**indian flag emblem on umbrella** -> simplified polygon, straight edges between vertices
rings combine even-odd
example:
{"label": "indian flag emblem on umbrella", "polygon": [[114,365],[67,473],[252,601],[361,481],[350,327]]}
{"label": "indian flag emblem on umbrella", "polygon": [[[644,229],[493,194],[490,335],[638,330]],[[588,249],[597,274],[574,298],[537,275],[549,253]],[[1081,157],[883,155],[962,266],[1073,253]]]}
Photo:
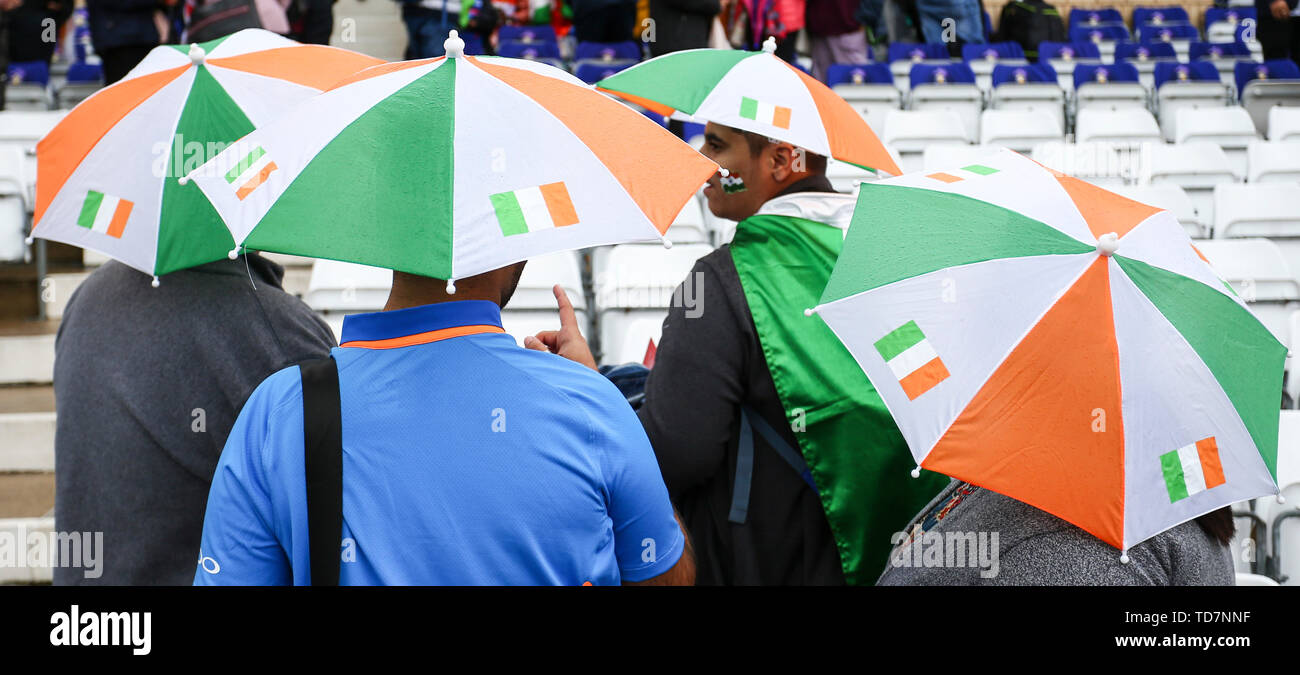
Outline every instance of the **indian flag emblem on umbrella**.
{"label": "indian flag emblem on umbrella", "polygon": [[117,238],[121,238],[127,221],[134,206],[133,202],[92,190],[87,192],[77,223],[82,227]]}
{"label": "indian flag emblem on umbrella", "polygon": [[739,115],[743,118],[775,126],[784,129],[789,129],[792,109],[787,107],[778,106],[747,97],[742,97]]}
{"label": "indian flag emblem on umbrella", "polygon": [[1171,503],[1181,500],[1222,484],[1226,482],[1219,456],[1216,439],[1211,436],[1166,453],[1160,456],[1161,467]]}
{"label": "indian flag emblem on umbrella", "polygon": [[909,321],[875,342],[875,347],[901,385],[909,400],[914,400],[950,376],[944,364],[915,321]]}
{"label": "indian flag emblem on umbrella", "polygon": [[555,182],[539,186],[489,195],[503,234],[507,236],[572,225],[579,222],[574,206],[564,182]]}
{"label": "indian flag emblem on umbrella", "polygon": [[235,188],[237,197],[241,201],[264,183],[270,175],[278,168],[260,144],[247,154],[225,174],[225,180]]}

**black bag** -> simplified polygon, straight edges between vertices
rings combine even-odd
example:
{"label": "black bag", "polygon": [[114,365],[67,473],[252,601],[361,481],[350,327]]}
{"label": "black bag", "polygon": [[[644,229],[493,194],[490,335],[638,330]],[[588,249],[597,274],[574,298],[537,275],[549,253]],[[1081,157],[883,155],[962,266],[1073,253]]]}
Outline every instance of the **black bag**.
{"label": "black bag", "polygon": [[1003,7],[997,33],[997,40],[1015,42],[1021,45],[1027,58],[1032,61],[1038,61],[1037,49],[1040,43],[1044,41],[1064,42],[1068,40],[1064,24],[1058,11],[1042,0],[1031,0],[1027,1],[1013,1]]}
{"label": "black bag", "polygon": [[189,43],[204,42],[220,38],[247,28],[262,28],[255,0],[206,0],[194,8],[189,22],[187,35]]}

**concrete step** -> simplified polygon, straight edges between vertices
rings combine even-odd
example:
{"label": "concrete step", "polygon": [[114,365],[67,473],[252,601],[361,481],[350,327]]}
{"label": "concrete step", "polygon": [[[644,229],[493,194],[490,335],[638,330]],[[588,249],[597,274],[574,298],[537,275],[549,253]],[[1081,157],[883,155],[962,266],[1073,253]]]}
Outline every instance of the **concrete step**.
{"label": "concrete step", "polygon": [[42,517],[53,515],[54,503],[55,477],[52,472],[23,472],[19,473],[0,473],[0,519]]}
{"label": "concrete step", "polygon": [[38,384],[48,384],[52,382],[55,335],[59,321],[0,321],[0,385],[33,383]]}
{"label": "concrete step", "polygon": [[43,533],[48,538],[54,529],[54,521],[52,517],[0,518],[0,536],[13,539],[19,556],[14,566],[0,565],[0,584],[21,585],[52,584],[52,568],[48,564],[36,566],[27,566],[26,551],[27,553],[26,538],[33,533]]}
{"label": "concrete step", "polygon": [[55,469],[54,449],[56,414],[53,410],[45,412],[20,412],[0,413],[0,438],[4,439],[0,444],[0,472],[51,472]]}
{"label": "concrete step", "polygon": [[48,273],[41,295],[41,299],[45,306],[47,319],[57,319],[61,318],[68,301],[72,294],[81,283],[89,276],[90,272]]}

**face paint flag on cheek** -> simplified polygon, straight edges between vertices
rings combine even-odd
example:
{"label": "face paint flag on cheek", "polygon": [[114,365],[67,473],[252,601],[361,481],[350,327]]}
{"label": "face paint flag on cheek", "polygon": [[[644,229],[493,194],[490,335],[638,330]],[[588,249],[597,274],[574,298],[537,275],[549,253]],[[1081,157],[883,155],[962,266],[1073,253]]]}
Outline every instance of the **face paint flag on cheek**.
{"label": "face paint flag on cheek", "polygon": [[742,177],[734,175],[724,176],[720,179],[721,185],[725,193],[729,194],[741,192],[747,190]]}

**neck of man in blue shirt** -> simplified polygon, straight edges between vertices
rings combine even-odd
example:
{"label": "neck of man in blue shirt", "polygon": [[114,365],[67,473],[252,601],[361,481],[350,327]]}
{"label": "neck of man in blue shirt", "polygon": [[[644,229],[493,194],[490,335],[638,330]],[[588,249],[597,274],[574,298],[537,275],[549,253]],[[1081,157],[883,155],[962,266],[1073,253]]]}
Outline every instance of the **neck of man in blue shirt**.
{"label": "neck of man in blue shirt", "polygon": [[447,281],[395,271],[389,297],[383,311],[390,311],[444,302],[470,300],[485,300],[493,302],[504,309],[517,286],[526,262],[521,262],[456,281],[454,295],[446,292]]}

